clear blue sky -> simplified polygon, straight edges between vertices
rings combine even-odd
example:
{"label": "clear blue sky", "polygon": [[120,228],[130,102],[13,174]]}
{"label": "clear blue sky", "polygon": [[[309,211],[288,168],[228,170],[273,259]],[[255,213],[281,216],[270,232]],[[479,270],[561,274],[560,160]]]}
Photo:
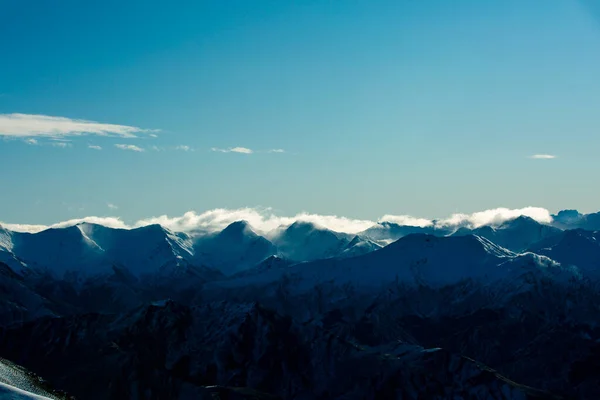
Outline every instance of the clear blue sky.
{"label": "clear blue sky", "polygon": [[[600,2],[557,0],[292,1],[103,1],[99,2],[0,0],[0,114],[26,114],[18,136],[6,115],[0,121],[0,161],[0,221],[45,224],[88,215],[118,215],[128,220],[219,207],[270,206],[287,215],[302,211],[374,219],[386,213],[436,217],[497,207],[541,206],[554,210],[571,207],[589,212],[600,208]],[[62,133],[51,138],[35,128],[37,115],[78,119],[159,131],[156,138],[143,131],[134,138]],[[252,155],[211,149],[251,148]],[[144,152],[117,148],[117,144],[136,146]],[[554,155],[555,159],[531,159],[534,154]]]}

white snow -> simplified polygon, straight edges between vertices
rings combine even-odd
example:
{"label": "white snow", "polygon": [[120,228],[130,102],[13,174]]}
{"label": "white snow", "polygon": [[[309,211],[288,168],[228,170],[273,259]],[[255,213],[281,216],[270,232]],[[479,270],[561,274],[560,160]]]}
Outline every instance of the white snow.
{"label": "white snow", "polygon": [[349,242],[347,235],[337,233],[308,222],[296,222],[285,229],[273,235],[272,241],[278,248],[280,254],[289,259],[297,261],[310,261],[314,260],[334,257],[340,255],[345,249]]}
{"label": "white snow", "polygon": [[564,231],[561,235],[541,241],[530,248],[530,251],[549,257],[564,264],[576,266],[590,276],[597,277],[600,275],[600,241],[597,240],[600,238],[600,232],[593,232],[578,230]]}
{"label": "white snow", "polygon": [[454,233],[454,235],[465,235],[472,234],[485,237],[490,240],[499,245],[514,251],[519,252],[525,251],[533,244],[546,238],[558,235],[562,232],[559,229],[536,221],[531,218],[522,216],[512,220],[508,221],[498,226],[483,226],[472,230],[467,228],[461,228]]}
{"label": "white snow", "polygon": [[368,239],[364,239],[357,235],[356,235],[341,253],[339,256],[342,257],[352,257],[361,255],[366,254],[379,249],[383,247],[383,246],[375,242]]}
{"label": "white snow", "polygon": [[[256,233],[247,222],[239,221],[231,224],[221,232],[194,236],[184,233],[176,233],[159,225],[150,225],[133,229],[112,228],[85,222],[69,227],[48,229],[37,234],[12,232],[0,226],[0,261],[4,261],[18,274],[29,268],[47,270],[60,279],[67,273],[76,272],[81,277],[112,274],[114,265],[127,270],[134,276],[172,274],[189,265],[214,267],[229,275],[250,269],[271,255],[279,255],[294,262],[321,261],[317,268],[327,268],[342,261],[333,258],[354,258],[368,255],[383,245],[397,250],[404,244],[392,243],[389,235],[402,237],[413,232],[415,238],[427,233],[442,237],[453,232],[432,226],[410,227],[383,222],[358,235],[349,235],[329,230],[307,222],[296,222],[272,234],[268,239]],[[454,234],[458,236],[475,233],[480,247],[488,256],[515,257],[506,247],[523,252],[531,242],[561,232],[527,217],[520,217],[494,227],[485,226],[472,231],[464,228]],[[475,269],[479,259],[468,260],[468,254],[457,249],[455,264],[446,264],[434,271],[428,281],[443,281],[452,273],[467,276],[464,268],[474,268],[473,274],[483,269]],[[371,258],[364,259],[372,266],[380,262],[393,266],[422,261],[402,259],[411,254],[417,257],[415,249],[406,248],[389,259],[376,259],[384,254],[391,254],[391,250],[383,249]],[[437,255],[426,253],[420,257],[427,258],[426,266],[420,266],[412,279],[424,279]],[[406,269],[391,267],[394,273],[390,276],[389,269],[367,276],[366,282],[383,277],[402,275]],[[352,271],[361,270],[356,266],[364,260],[359,257],[357,261],[349,261]],[[466,245],[458,239],[448,246]],[[319,276],[325,277],[325,272],[318,272]],[[367,269],[375,267],[363,266]]]}
{"label": "white snow", "polygon": [[[279,281],[286,275],[290,278],[294,288],[299,291],[310,290],[319,284],[330,283],[340,286],[350,282],[354,287],[377,288],[395,281],[437,287],[453,284],[466,279],[472,279],[485,284],[503,279],[517,279],[520,275],[522,267],[529,269],[531,264],[539,263],[540,268],[548,265],[543,263],[544,259],[535,258],[530,255],[517,255],[492,243],[485,238],[474,236],[446,237],[437,237],[429,235],[410,235],[382,249],[357,257],[342,259],[338,258],[321,260],[296,264],[284,269],[264,271],[264,273],[215,283],[220,286],[234,287],[249,285],[263,285]],[[554,263],[548,267],[560,268],[559,264]]]}
{"label": "white snow", "polygon": [[251,268],[269,256],[276,254],[277,251],[275,247],[270,241],[254,232],[246,221],[239,221],[231,224],[219,233],[196,238],[194,245],[195,256],[194,261],[197,264],[210,266],[218,269],[225,274],[233,274]]}
{"label": "white snow", "polygon": [[40,400],[53,400],[57,398],[51,395],[34,384],[35,383],[34,378],[30,377],[23,369],[6,360],[0,359],[0,399],[15,400],[37,399]]}
{"label": "white snow", "polygon": [[0,226],[0,250],[8,251],[8,252],[12,251],[13,245],[12,238],[13,232],[10,231]]}
{"label": "white snow", "polygon": [[83,223],[77,227],[104,250],[103,259],[111,265],[116,264],[123,266],[133,274],[137,276],[147,273],[157,273],[162,266],[177,259],[191,260],[194,255],[190,235],[182,234],[176,234],[158,225],[153,225],[129,230],[125,229],[113,229],[93,224]]}
{"label": "white snow", "polygon": [[86,268],[96,273],[107,272],[110,267],[103,258],[103,252],[94,242],[85,237],[76,226],[62,229],[49,229],[36,234],[22,233],[13,233],[13,244],[12,253],[20,259],[24,260],[31,268],[48,269],[57,276],[61,277],[68,271],[85,272]]}
{"label": "white snow", "polygon": [[0,399],[5,400],[26,400],[30,399],[45,400],[52,400],[52,398],[44,396],[33,394],[13,386],[0,382]]}
{"label": "white snow", "polygon": [[194,254],[192,239],[188,234],[176,234],[157,225],[152,225],[131,230],[110,228],[90,223],[82,223],[75,226],[49,229],[35,234],[12,232],[0,229],[0,261],[5,262],[19,274],[19,258],[32,268],[49,272],[58,278],[64,277],[66,273],[75,272],[82,276],[92,276],[110,274],[115,264],[124,267],[135,276],[158,273],[163,270],[165,265],[170,265],[175,261],[190,261]]}

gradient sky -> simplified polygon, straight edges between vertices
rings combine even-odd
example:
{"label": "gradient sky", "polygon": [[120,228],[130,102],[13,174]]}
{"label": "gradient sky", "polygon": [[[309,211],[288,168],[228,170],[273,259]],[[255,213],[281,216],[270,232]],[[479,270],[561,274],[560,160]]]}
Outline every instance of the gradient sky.
{"label": "gradient sky", "polygon": [[[301,211],[370,219],[389,213],[434,217],[499,207],[543,206],[550,209],[573,208],[588,212],[600,210],[600,2],[563,0],[285,1],[104,1],[100,2],[0,0],[0,189],[0,221],[43,224],[90,215],[117,215],[129,221],[162,214],[180,215],[189,210],[267,206],[289,216]],[[132,127],[138,138],[89,134],[73,137],[64,120],[49,119],[41,129],[38,114]],[[18,130],[13,126],[14,113],[24,114]],[[210,150],[251,149],[252,154]],[[58,122],[65,130],[48,137]]]}

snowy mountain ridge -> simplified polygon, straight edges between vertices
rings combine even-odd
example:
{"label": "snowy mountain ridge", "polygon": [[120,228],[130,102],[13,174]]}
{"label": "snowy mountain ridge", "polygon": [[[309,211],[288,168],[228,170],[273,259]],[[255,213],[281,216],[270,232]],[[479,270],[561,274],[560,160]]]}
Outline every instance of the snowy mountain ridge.
{"label": "snowy mountain ridge", "polygon": [[115,265],[125,268],[135,276],[158,273],[164,265],[173,264],[206,266],[232,274],[251,267],[273,254],[297,261],[303,261],[329,257],[343,256],[348,257],[374,250],[381,247],[370,240],[337,233],[306,223],[293,225],[272,238],[273,242],[256,233],[246,221],[239,221],[231,224],[220,232],[193,236],[182,232],[176,233],[159,225],[150,225],[133,229],[112,228],[90,223],[84,223],[62,228],[52,228],[36,233],[13,232],[3,228],[0,232],[0,259],[19,272],[25,269],[49,272],[59,277],[74,272],[84,276],[110,274]]}
{"label": "snowy mountain ridge", "polygon": [[[283,226],[264,235],[258,234],[247,221],[235,221],[220,232],[196,234],[176,232],[157,224],[132,229],[112,228],[97,224],[85,222],[61,228],[52,228],[36,233],[23,233],[0,228],[0,259],[19,273],[34,270],[44,270],[60,277],[74,272],[82,276],[111,274],[115,265],[126,269],[135,276],[139,277],[146,274],[175,273],[177,269],[192,265],[203,266],[219,270],[228,276],[251,268],[269,256],[276,255],[295,262],[313,261],[330,258],[349,258],[372,252],[408,235],[417,234],[429,234],[439,237],[473,235],[485,238],[491,243],[517,253],[526,251],[539,242],[560,235],[563,231],[559,228],[539,222],[530,217],[519,216],[496,225],[488,225],[475,228],[462,227],[458,229],[435,224],[428,226],[402,226],[392,222],[382,222],[356,235],[332,231],[309,222],[296,221],[288,226]],[[566,221],[564,214],[559,214],[558,220]],[[573,221],[573,213],[567,213]],[[583,218],[580,214],[576,214],[578,219]]]}
{"label": "snowy mountain ridge", "polygon": [[234,277],[230,280],[213,282],[215,286],[228,288],[253,286],[264,287],[278,285],[282,282],[290,282],[289,290],[300,293],[311,290],[320,285],[333,285],[339,287],[350,285],[355,289],[370,291],[380,289],[393,282],[436,288],[447,286],[470,280],[486,285],[490,285],[503,281],[513,290],[523,285],[525,276],[562,281],[580,278],[581,274],[576,267],[564,266],[546,257],[531,253],[517,254],[501,247],[482,237],[472,235],[462,236],[439,237],[423,234],[411,234],[381,249],[357,257],[323,259],[291,265],[284,268],[266,269],[261,272],[247,276]]}
{"label": "snowy mountain ridge", "polygon": [[[426,398],[485,398],[518,399],[598,398],[596,359],[600,341],[596,315],[599,305],[600,237],[596,231],[562,230],[524,216],[498,224],[453,230],[382,223],[375,229],[349,235],[304,222],[287,225],[269,235],[261,234],[245,221],[237,221],[217,232],[198,234],[179,233],[156,224],[133,229],[116,229],[89,222],[32,234],[0,229],[0,264],[0,354],[51,380],[52,384],[84,398],[212,398],[215,393],[234,394],[242,399],[310,398],[316,389],[324,398],[351,393],[356,398],[399,398],[413,399]],[[22,394],[12,387],[4,387],[11,395]],[[479,360],[499,372],[480,366]],[[509,376],[522,386],[500,376]],[[382,248],[382,239],[391,242]]]}

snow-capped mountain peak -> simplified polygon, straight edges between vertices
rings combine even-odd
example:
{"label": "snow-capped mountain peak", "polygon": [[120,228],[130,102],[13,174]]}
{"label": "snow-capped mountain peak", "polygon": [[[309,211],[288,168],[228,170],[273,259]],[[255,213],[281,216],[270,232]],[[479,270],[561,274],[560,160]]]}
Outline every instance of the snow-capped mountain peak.
{"label": "snow-capped mountain peak", "polygon": [[348,243],[347,248],[350,248],[358,245],[363,242],[364,242],[362,238],[358,235],[355,235],[352,240]]}
{"label": "snow-capped mountain peak", "polygon": [[529,250],[537,254],[547,256],[565,265],[572,265],[577,267],[587,274],[595,277],[600,276],[600,232],[592,232],[580,229],[563,231],[560,235],[543,240],[531,246]]}
{"label": "snow-capped mountain peak", "polygon": [[521,252],[527,250],[532,244],[546,238],[561,234],[561,230],[552,226],[543,224],[527,216],[521,216],[514,219],[507,221],[496,227],[488,226],[483,226],[473,229],[461,228],[454,232],[452,236],[460,236],[472,234],[483,237],[500,246],[515,252]]}
{"label": "snow-capped mountain peak", "polygon": [[52,228],[36,233],[0,232],[1,248],[15,259],[20,260],[35,270],[50,273],[58,278],[67,273],[74,272],[81,276],[91,276],[111,274],[115,263],[137,276],[156,273],[165,265],[179,259],[190,260],[194,253],[192,239],[184,233],[174,233],[159,225],[152,225],[134,229],[116,229],[90,223],[81,223],[63,228]]}
{"label": "snow-capped mountain peak", "polygon": [[600,212],[587,214],[583,214],[576,210],[563,210],[552,216],[554,226],[563,229],[575,229],[596,230],[600,230]]}
{"label": "snow-capped mountain peak", "polygon": [[346,246],[340,255],[342,257],[351,257],[369,253],[383,247],[381,245],[369,239],[360,237],[359,235],[355,235],[352,239]]}
{"label": "snow-capped mountain peak", "polygon": [[429,234],[439,236],[445,236],[453,232],[452,227],[439,226],[435,224],[423,227],[422,226],[402,225],[393,222],[381,221],[375,225],[358,234],[362,237],[368,238],[382,245],[386,245],[405,236],[412,234]]}
{"label": "snow-capped mountain peak", "polygon": [[232,223],[225,228],[225,229],[218,233],[218,236],[223,240],[244,240],[253,239],[259,236],[252,228],[248,222],[244,220],[240,220]]}
{"label": "snow-capped mountain peak", "polygon": [[497,227],[500,229],[515,229],[531,227],[536,227],[542,224],[530,217],[522,215],[510,220],[505,221]]}
{"label": "snow-capped mountain peak", "polygon": [[269,256],[277,253],[275,246],[267,239],[255,233],[246,221],[238,221],[229,225],[222,231],[216,234],[198,237],[194,241],[194,245],[195,255],[194,260],[197,264],[208,265],[221,271],[226,274],[233,274],[252,267]]}
{"label": "snow-capped mountain peak", "polygon": [[266,284],[279,281],[286,273],[295,283],[294,290],[309,290],[321,284],[329,283],[340,286],[350,283],[353,287],[373,290],[396,281],[424,286],[439,287],[455,284],[465,280],[473,280],[485,284],[506,279],[514,279],[519,276],[515,271],[516,266],[530,264],[513,261],[522,259],[518,255],[493,243],[485,238],[472,235],[464,236],[439,237],[422,234],[411,234],[381,249],[357,257],[325,259],[293,265],[284,270],[266,271],[261,274],[227,283],[228,286],[255,284]]}
{"label": "snow-capped mountain peak", "polygon": [[348,235],[338,233],[318,226],[309,222],[297,221],[274,236],[272,240],[277,247],[280,254],[287,258],[297,261],[308,261],[333,257],[340,255],[345,249],[349,242]]}

